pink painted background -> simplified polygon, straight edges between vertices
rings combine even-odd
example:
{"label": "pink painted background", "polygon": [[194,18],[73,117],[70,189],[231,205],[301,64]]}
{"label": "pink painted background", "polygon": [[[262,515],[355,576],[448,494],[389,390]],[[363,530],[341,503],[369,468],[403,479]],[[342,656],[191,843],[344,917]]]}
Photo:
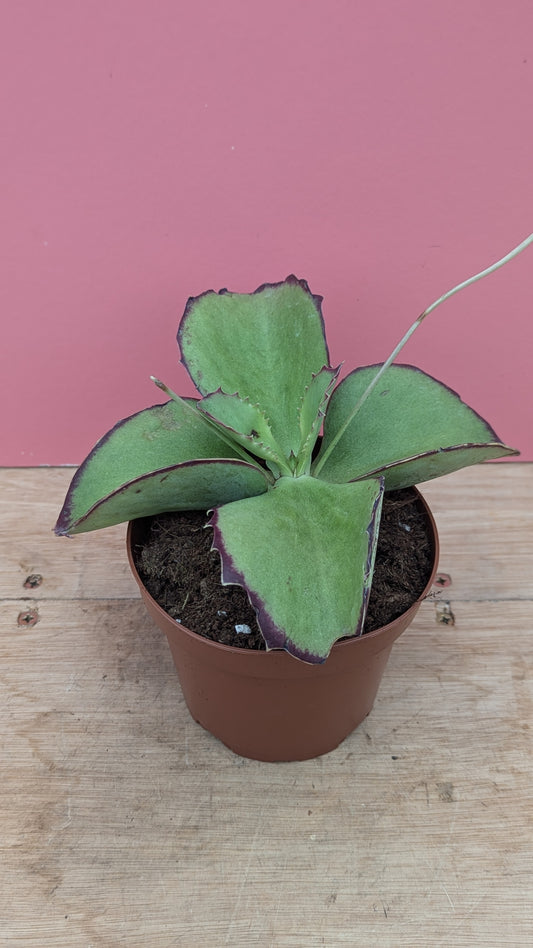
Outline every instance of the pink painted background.
{"label": "pink painted background", "polygon": [[[533,5],[530,0],[402,0],[194,0],[19,0],[0,4],[1,200],[0,252],[2,431],[0,461],[3,465],[75,464],[117,419],[163,399],[148,379],[154,373],[182,393],[193,393],[179,360],[174,334],[187,297],[212,287],[246,291],[294,272],[323,296],[331,357],[350,367],[383,359],[419,312],[450,286],[497,259],[533,230]],[[503,270],[446,304],[425,323],[403,356],[448,383],[493,424],[499,435],[533,461],[531,370],[533,350],[533,248]]]}

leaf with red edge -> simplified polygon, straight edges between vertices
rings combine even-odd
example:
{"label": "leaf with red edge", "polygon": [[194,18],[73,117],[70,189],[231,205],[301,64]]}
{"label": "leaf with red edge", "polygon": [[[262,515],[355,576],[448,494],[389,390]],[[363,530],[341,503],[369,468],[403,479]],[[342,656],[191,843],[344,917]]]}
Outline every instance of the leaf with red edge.
{"label": "leaf with red edge", "polygon": [[344,636],[361,634],[372,576],[383,490],[382,479],[344,485],[328,484],[308,476],[296,478],[283,477],[265,494],[223,506],[214,511],[211,522],[214,530],[213,548],[219,551],[222,561],[222,581],[227,584],[236,583],[244,587],[257,613],[258,622],[268,648],[283,648],[296,657],[311,663],[324,662],[335,641]]}

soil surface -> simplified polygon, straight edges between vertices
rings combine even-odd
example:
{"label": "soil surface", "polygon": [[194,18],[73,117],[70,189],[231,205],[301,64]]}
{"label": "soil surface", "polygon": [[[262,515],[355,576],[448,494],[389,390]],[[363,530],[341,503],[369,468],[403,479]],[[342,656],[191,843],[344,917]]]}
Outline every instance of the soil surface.
{"label": "soil surface", "polygon": [[[203,510],[163,514],[151,518],[146,542],[132,551],[138,571],[151,595],[167,613],[191,630],[224,644],[243,648],[264,649],[265,645],[257,624],[255,614],[242,587],[236,585],[222,586],[221,581],[221,565],[219,553],[211,550],[212,529],[206,526],[208,515]],[[428,522],[423,506],[412,489],[385,493],[377,548],[375,570],[364,629],[364,634],[392,621],[408,609],[423,591],[431,573],[433,553]]]}

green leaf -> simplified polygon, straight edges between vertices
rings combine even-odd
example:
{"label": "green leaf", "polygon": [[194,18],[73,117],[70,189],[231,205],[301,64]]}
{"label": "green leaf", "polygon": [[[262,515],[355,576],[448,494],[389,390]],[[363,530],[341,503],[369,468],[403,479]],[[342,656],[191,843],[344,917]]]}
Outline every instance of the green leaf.
{"label": "green leaf", "polygon": [[101,439],[77,471],[70,486],[55,529],[57,535],[69,535],[96,529],[155,513],[185,509],[201,509],[261,493],[267,489],[270,477],[257,465],[241,460],[196,410],[194,400],[184,400],[179,403],[173,401],[146,409],[120,422]]}
{"label": "green leaf", "polygon": [[252,294],[231,293],[225,290],[216,293],[212,291],[189,300],[179,327],[178,336],[183,362],[199,391],[204,395],[220,390],[228,394],[236,394],[260,406],[269,422],[275,439],[286,458],[297,453],[300,442],[300,430],[297,407],[312,376],[329,362],[320,307],[321,298],[311,294],[306,283],[292,276],[278,284],[265,284]]}
{"label": "green leaf", "polygon": [[198,409],[204,413],[214,422],[222,425],[230,435],[232,439],[257,456],[274,463],[277,468],[285,469],[286,473],[292,473],[275,439],[267,419],[258,405],[253,405],[248,399],[244,399],[236,394],[227,394],[217,391],[207,396],[198,402]]}
{"label": "green leaf", "polygon": [[313,375],[302,397],[299,412],[300,433],[301,438],[298,456],[299,463],[297,469],[296,474],[308,473],[308,463],[321,428],[326,409],[327,403],[339,374],[340,366],[335,369],[325,365],[318,374]]}
{"label": "green leaf", "polygon": [[371,582],[382,496],[382,482],[376,479],[359,483],[336,485],[304,476],[297,478],[283,477],[265,494],[223,506],[214,512],[211,523],[214,529],[213,547],[219,551],[222,559],[222,579],[225,584],[237,583],[245,587],[258,616],[258,621],[268,648],[283,648],[300,659],[313,663],[324,661],[335,641],[343,636],[361,634]]}
{"label": "green leaf", "polygon": [[383,475],[386,489],[397,489],[419,483],[481,461],[519,453],[502,443],[488,423],[464,403],[456,393],[440,382],[416,368],[408,365],[392,365],[386,371],[329,455],[329,446],[348,418],[353,407],[380,366],[369,366],[355,370],[340,383],[330,400],[324,425],[324,435],[320,453],[313,468],[317,476],[329,482],[342,482]]}

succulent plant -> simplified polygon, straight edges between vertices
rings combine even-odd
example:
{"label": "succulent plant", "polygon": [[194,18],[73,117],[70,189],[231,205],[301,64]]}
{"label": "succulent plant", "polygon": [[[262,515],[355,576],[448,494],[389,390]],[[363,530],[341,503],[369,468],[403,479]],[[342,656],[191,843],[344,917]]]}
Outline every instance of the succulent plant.
{"label": "succulent plant", "polygon": [[383,364],[357,368],[338,382],[340,368],[330,364],[321,309],[322,297],[312,294],[306,282],[291,275],[281,283],[266,283],[250,294],[210,291],[188,300],[178,331],[181,360],[201,397],[181,398],[157,380],[153,380],[170,398],[118,422],[96,445],[74,475],[55,529],[58,535],[72,535],[148,515],[187,509],[210,510],[214,549],[221,553],[221,582],[242,584],[254,608],[267,648],[281,648],[309,663],[324,662],[334,642],[342,637],[361,634],[371,585],[384,490],[404,488],[479,462],[518,453],[500,440],[491,427],[451,389],[414,366],[392,363],[421,321],[452,294],[502,265],[533,241],[533,234],[497,263],[453,288],[422,313]]}

